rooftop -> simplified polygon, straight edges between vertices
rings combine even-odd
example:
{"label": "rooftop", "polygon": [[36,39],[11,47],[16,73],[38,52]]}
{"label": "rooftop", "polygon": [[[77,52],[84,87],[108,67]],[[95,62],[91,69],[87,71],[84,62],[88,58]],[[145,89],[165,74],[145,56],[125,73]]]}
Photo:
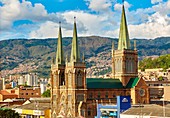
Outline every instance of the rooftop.
{"label": "rooftop", "polygon": [[110,79],[96,78],[87,78],[86,81],[87,79],[86,84],[87,82],[87,88],[90,89],[102,88],[102,89],[106,88],[105,89],[111,88],[109,89],[117,89],[128,88],[132,88],[136,86],[139,80],[139,78],[131,78],[128,83],[126,87],[123,86],[121,81],[118,79],[108,78]]}
{"label": "rooftop", "polygon": [[[135,115],[140,116],[138,115],[143,116],[156,116],[163,117],[163,113],[164,115],[163,111],[163,107],[159,105],[151,104],[147,104],[149,105],[144,105],[141,107],[132,107],[121,114],[128,115]],[[170,117],[170,104],[166,105],[165,106],[165,115],[166,117]]]}
{"label": "rooftop", "polygon": [[52,108],[51,107],[51,103],[49,102],[50,103],[46,102],[45,103],[39,102],[34,102],[24,105],[16,107],[15,108],[15,109],[19,109],[32,110],[44,110]]}
{"label": "rooftop", "polygon": [[0,93],[0,94],[4,96],[4,95],[8,95],[8,96],[12,95],[16,95],[17,97],[17,94],[13,93],[9,93],[9,92],[5,90],[1,90]]}
{"label": "rooftop", "polygon": [[102,88],[102,89],[105,88],[111,88],[120,89],[124,88],[121,81],[118,79],[109,79],[95,78],[87,78],[86,81],[87,79],[86,84],[87,82],[87,88],[89,89]]}

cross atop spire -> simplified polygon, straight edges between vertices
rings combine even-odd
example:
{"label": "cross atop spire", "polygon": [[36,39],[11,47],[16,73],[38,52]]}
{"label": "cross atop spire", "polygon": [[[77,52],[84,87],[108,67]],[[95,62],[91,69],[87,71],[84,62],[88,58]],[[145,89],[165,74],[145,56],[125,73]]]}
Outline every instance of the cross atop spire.
{"label": "cross atop spire", "polygon": [[61,22],[59,22],[59,27],[58,38],[58,42],[57,46],[58,44],[57,49],[56,60],[56,64],[64,64],[64,59],[63,52],[62,41],[62,37],[61,26]]}
{"label": "cross atop spire", "polygon": [[76,16],[74,16],[74,23],[76,23]]}
{"label": "cross atop spire", "polygon": [[76,23],[76,17],[74,17],[74,25],[73,34],[72,45],[71,56],[71,60],[69,61],[74,62],[79,62],[80,60],[80,54],[78,44],[77,32]]}
{"label": "cross atop spire", "polygon": [[123,6],[124,4],[124,0],[122,0]]}
{"label": "cross atop spire", "polygon": [[[129,49],[130,49],[130,43],[128,29],[126,19],[125,10],[124,5],[123,3],[122,8],[121,23],[120,24],[119,39],[118,46],[118,50]],[[124,3],[124,0],[123,1]]]}

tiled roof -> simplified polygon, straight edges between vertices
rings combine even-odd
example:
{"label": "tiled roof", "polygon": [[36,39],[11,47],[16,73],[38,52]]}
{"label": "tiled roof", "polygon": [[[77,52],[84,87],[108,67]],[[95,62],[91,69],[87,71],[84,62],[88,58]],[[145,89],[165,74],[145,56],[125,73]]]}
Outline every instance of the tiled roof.
{"label": "tiled roof", "polygon": [[[169,108],[170,110],[170,105],[166,105],[164,106],[165,112],[166,110],[165,116],[163,116],[164,112],[163,107],[158,105],[152,104],[147,104],[149,105],[144,105],[137,107],[133,107],[133,106],[129,109],[122,113],[122,115],[135,115],[139,117],[141,116],[146,117],[147,117],[147,116],[151,118],[152,117],[157,118],[161,117],[161,118],[165,117],[168,118],[170,117],[170,112]],[[142,113],[141,111],[142,109]]]}
{"label": "tiled roof", "polygon": [[98,88],[107,89],[109,88],[120,89],[124,88],[120,80],[118,79],[109,79],[95,78],[88,78],[86,79],[87,89],[94,89]]}
{"label": "tiled roof", "polygon": [[14,93],[10,93],[5,90],[1,90],[0,93],[2,95],[9,95],[7,96],[14,95],[18,95]]}
{"label": "tiled roof", "polygon": [[32,110],[44,110],[52,108],[51,107],[51,106],[50,102],[46,103],[32,102],[34,103],[31,103],[24,105],[16,107],[18,109]]}

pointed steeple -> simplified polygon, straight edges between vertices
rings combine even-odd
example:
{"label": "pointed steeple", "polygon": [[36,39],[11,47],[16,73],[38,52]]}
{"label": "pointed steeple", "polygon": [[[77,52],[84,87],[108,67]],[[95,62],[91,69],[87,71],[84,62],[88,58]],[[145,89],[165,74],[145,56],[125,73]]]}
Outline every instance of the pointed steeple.
{"label": "pointed steeple", "polygon": [[71,60],[69,61],[74,62],[79,62],[80,60],[80,54],[78,44],[77,32],[76,23],[76,17],[74,17],[74,25],[73,34],[72,45],[71,56]]}
{"label": "pointed steeple", "polygon": [[130,49],[130,42],[129,37],[127,24],[126,19],[125,11],[124,4],[122,6],[122,10],[121,21],[120,26],[119,39],[118,46],[118,50],[129,49]]}
{"label": "pointed steeple", "polygon": [[114,46],[114,40],[112,43],[112,58],[114,55],[114,49],[115,51]]}
{"label": "pointed steeple", "polygon": [[62,37],[61,26],[61,22],[59,22],[59,29],[58,38],[58,42],[57,46],[58,44],[57,49],[56,60],[56,64],[64,64],[64,59],[63,52],[62,41]]}

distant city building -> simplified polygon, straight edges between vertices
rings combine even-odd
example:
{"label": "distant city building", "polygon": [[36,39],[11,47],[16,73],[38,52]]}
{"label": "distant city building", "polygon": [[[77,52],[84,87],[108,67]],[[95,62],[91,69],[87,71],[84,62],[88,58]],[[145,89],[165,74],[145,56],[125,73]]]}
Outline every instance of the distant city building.
{"label": "distant city building", "polygon": [[23,98],[28,99],[36,97],[41,97],[41,91],[40,87],[20,87],[19,90],[19,98]]}
{"label": "distant city building", "polygon": [[23,85],[34,86],[38,86],[38,75],[37,77],[36,73],[29,73],[31,74],[27,74],[19,77],[21,78],[18,79],[18,85]]}
{"label": "distant city building", "polygon": [[19,80],[18,78],[18,85],[25,85],[25,81],[26,82],[24,77],[23,76],[20,76]]}
{"label": "distant city building", "polygon": [[3,91],[5,88],[5,78],[2,78],[3,84]]}
{"label": "distant city building", "polygon": [[167,69],[167,71],[163,71],[163,68],[156,68],[152,69],[146,69],[143,71],[139,70],[138,73],[139,71],[139,76],[143,77],[144,80],[149,81],[160,81],[158,80],[162,81],[166,81],[170,80],[170,69]]}
{"label": "distant city building", "polygon": [[46,85],[45,82],[42,82],[41,84],[40,82],[41,94],[45,92],[46,90],[47,83]]}
{"label": "distant city building", "polygon": [[17,86],[17,83],[14,81],[11,82],[11,87],[14,88]]}
{"label": "distant city building", "polygon": [[3,85],[4,87],[3,83],[3,79],[0,79],[0,90],[3,90]]}
{"label": "distant city building", "polygon": [[25,78],[28,86],[38,86],[38,78],[36,74],[35,73],[32,73],[25,75]]}

